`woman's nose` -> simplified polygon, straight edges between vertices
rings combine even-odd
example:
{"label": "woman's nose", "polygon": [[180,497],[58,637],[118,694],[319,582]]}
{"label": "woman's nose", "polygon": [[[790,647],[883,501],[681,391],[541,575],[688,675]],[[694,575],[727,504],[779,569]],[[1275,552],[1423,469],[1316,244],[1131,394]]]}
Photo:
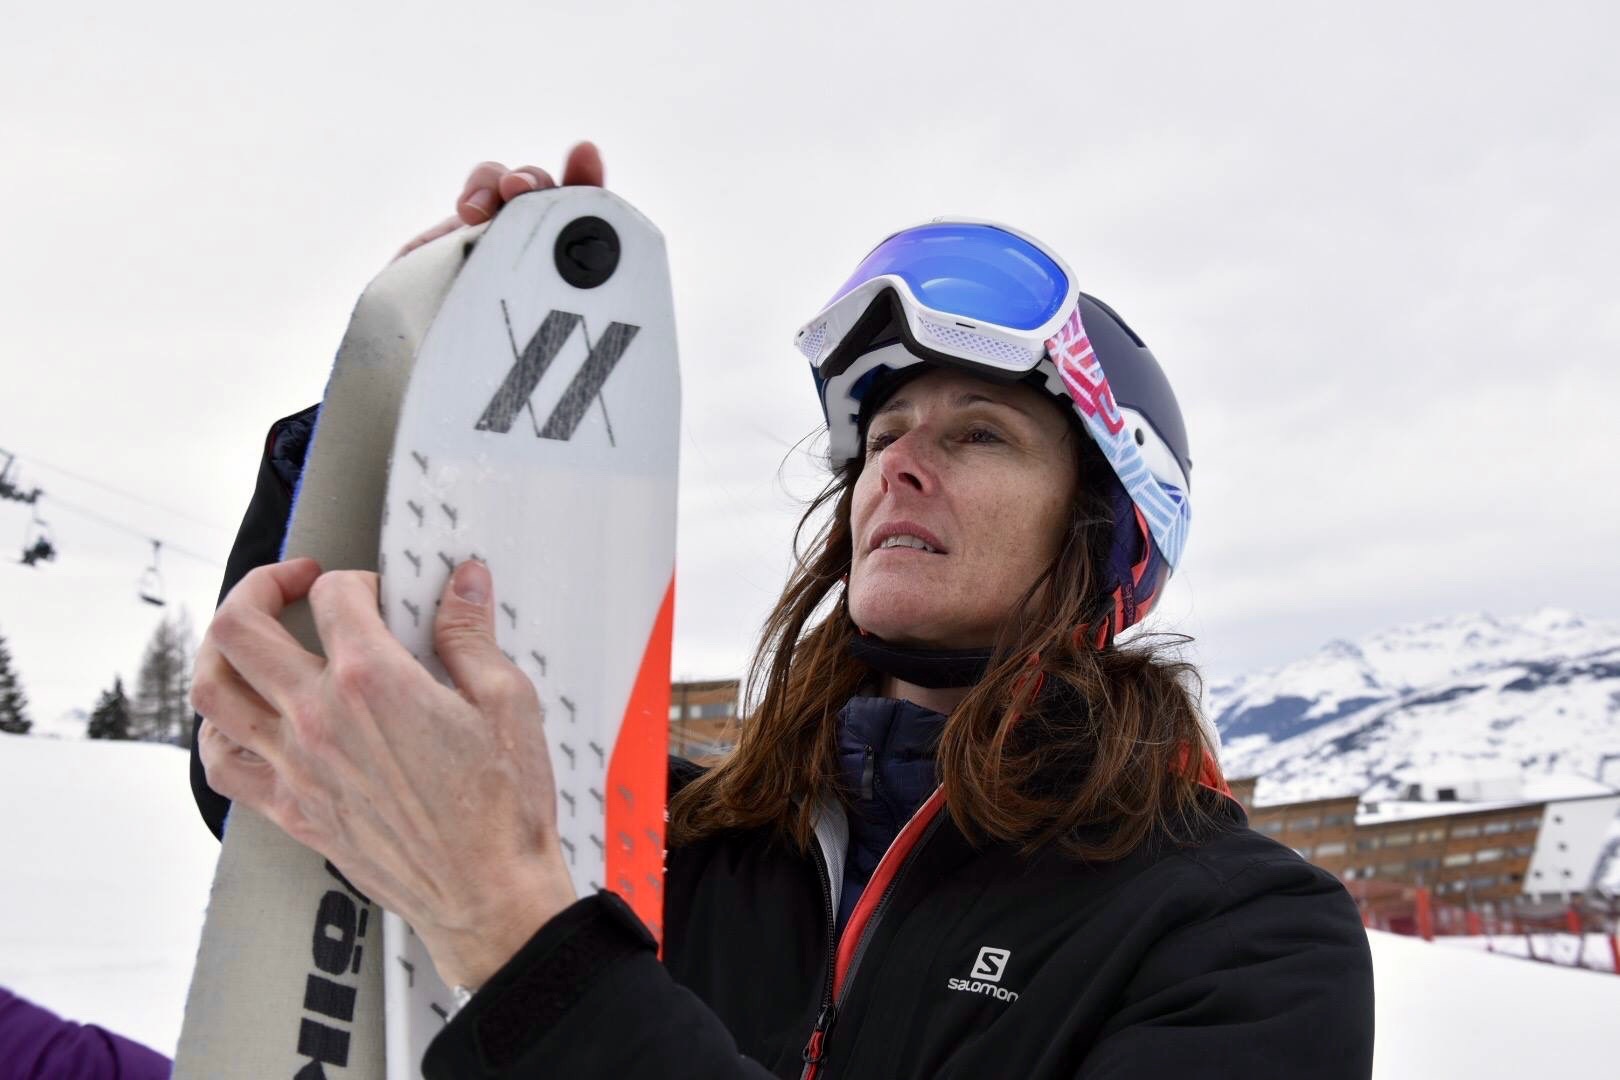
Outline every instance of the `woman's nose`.
{"label": "woman's nose", "polygon": [[919,429],[912,429],[885,447],[879,456],[880,474],[884,493],[896,485],[920,493],[930,493],[936,485],[936,475],[926,447],[926,434]]}

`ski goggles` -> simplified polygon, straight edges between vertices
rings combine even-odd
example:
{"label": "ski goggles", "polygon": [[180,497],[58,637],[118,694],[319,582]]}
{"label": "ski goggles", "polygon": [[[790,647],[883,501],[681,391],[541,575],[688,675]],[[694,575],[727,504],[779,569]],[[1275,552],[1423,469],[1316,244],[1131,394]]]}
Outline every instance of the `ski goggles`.
{"label": "ski goggles", "polygon": [[1019,231],[986,220],[935,220],[891,235],[871,251],[820,312],[799,330],[795,342],[823,380],[839,375],[890,319],[892,312],[872,310],[887,290],[895,295],[910,343],[993,373],[1016,376],[1033,370],[1046,353],[1046,343],[1074,310],[1079,290],[1072,273],[1057,253]]}
{"label": "ski goggles", "polygon": [[[866,404],[882,396],[917,365],[941,362],[996,381],[1027,381],[1070,403],[1079,421],[1104,453],[1169,567],[1178,564],[1189,520],[1189,467],[1179,407],[1152,353],[1106,307],[1082,293],[1062,258],[1026,233],[982,219],[937,220],[892,234],[871,251],[825,306],[797,332],[794,344],[810,361],[827,424],[829,458],[836,465],[861,457],[861,422]],[[1109,351],[1126,396],[1118,399],[1098,350]],[[1157,414],[1172,436],[1167,440],[1151,420]],[[1094,343],[1086,323],[1102,336]],[[1145,592],[1151,603],[1157,584]]]}

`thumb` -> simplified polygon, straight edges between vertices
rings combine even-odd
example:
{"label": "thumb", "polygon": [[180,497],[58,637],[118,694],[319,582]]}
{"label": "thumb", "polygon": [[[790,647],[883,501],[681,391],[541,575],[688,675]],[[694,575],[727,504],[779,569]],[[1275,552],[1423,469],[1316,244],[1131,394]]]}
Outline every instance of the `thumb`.
{"label": "thumb", "polygon": [[479,560],[468,560],[456,568],[444,590],[436,616],[434,631],[435,650],[456,685],[474,701],[487,700],[509,665],[496,643],[492,578],[486,565]]}

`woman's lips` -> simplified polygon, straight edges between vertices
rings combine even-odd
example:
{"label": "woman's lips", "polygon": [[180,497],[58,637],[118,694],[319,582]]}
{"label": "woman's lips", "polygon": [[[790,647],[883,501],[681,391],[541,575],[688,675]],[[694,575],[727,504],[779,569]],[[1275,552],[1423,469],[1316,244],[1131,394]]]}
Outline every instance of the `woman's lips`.
{"label": "woman's lips", "polygon": [[[896,521],[884,524],[873,531],[869,551],[888,550],[915,551],[920,554],[947,554],[946,548],[932,532],[914,522],[904,521]],[[924,551],[919,548],[898,545],[884,548],[884,542],[895,536],[909,536],[921,541],[933,551]]]}

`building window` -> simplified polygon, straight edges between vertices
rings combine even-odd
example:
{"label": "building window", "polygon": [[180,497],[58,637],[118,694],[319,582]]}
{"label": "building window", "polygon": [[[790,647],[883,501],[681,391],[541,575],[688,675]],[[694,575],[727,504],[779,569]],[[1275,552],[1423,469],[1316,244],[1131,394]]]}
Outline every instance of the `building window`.
{"label": "building window", "polygon": [[1442,841],[1445,836],[1445,832],[1443,828],[1436,827],[1432,828],[1419,830],[1416,834],[1416,843],[1424,843]]}
{"label": "building window", "polygon": [[1470,838],[1480,836],[1480,830],[1478,824],[1467,824],[1465,825],[1458,825],[1453,827],[1450,834],[1452,838]]}
{"label": "building window", "polygon": [[1515,829],[1522,830],[1538,829],[1541,824],[1541,817],[1537,814],[1536,816],[1521,818],[1514,823]]}
{"label": "building window", "polygon": [[1267,835],[1275,835],[1281,832],[1283,828],[1283,823],[1281,819],[1273,819],[1261,822],[1256,827],[1257,831]]}
{"label": "building window", "polygon": [[1383,840],[1385,847],[1402,846],[1411,844],[1413,836],[1411,832],[1388,833]]}
{"label": "building window", "polygon": [[1312,850],[1310,846],[1306,846],[1293,849],[1304,859],[1310,859]]}
{"label": "building window", "polygon": [[1352,819],[1350,815],[1346,814],[1330,814],[1324,816],[1322,820],[1322,827],[1327,828],[1340,827],[1350,823]]}
{"label": "building window", "polygon": [[1381,844],[1378,837],[1374,836],[1356,840],[1356,851],[1361,852],[1377,850]]}
{"label": "building window", "polygon": [[1457,801],[1457,790],[1453,787],[1439,788],[1437,792],[1437,801],[1446,802],[1453,802]]}
{"label": "building window", "polygon": [[1443,865],[1447,867],[1456,867],[1470,865],[1473,860],[1473,854],[1466,852],[1446,854],[1443,859]]}
{"label": "building window", "polygon": [[1501,835],[1512,831],[1514,825],[1510,822],[1505,820],[1487,822],[1483,827],[1483,833],[1488,836],[1493,835]]}
{"label": "building window", "polygon": [[1439,860],[1435,858],[1412,859],[1410,863],[1411,869],[1415,872],[1422,872],[1436,869],[1439,865]]}
{"label": "building window", "polygon": [[1295,831],[1312,831],[1318,828],[1319,822],[1317,816],[1309,816],[1296,819],[1290,819],[1288,823],[1288,829]]}
{"label": "building window", "polygon": [[1531,857],[1534,853],[1534,849],[1532,845],[1515,846],[1512,850],[1514,857],[1519,858],[1526,858]]}
{"label": "building window", "polygon": [[1407,870],[1407,863],[1403,861],[1387,863],[1379,864],[1378,870],[1380,874],[1395,875],[1399,875],[1404,874]]}
{"label": "building window", "polygon": [[1316,850],[1317,857],[1334,856],[1345,855],[1347,848],[1346,844],[1342,842],[1328,842],[1317,845]]}
{"label": "building window", "polygon": [[672,704],[669,709],[669,721],[677,721],[681,719],[682,712],[680,704]]}
{"label": "building window", "polygon": [[1475,853],[1475,861],[1480,863],[1494,861],[1501,859],[1504,854],[1504,849],[1500,848],[1486,848],[1480,850]]}

